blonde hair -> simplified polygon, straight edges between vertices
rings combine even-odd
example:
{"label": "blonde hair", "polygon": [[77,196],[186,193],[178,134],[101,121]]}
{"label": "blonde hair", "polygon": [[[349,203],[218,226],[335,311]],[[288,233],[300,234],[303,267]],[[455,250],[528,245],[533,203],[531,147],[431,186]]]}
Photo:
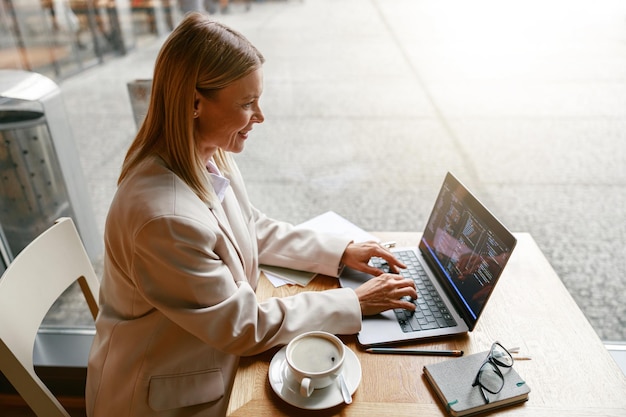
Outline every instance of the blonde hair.
{"label": "blonde hair", "polygon": [[[169,36],[162,47],[156,60],[149,106],[145,119],[125,157],[118,184],[138,165],[154,154],[162,157],[170,169],[192,188],[203,201],[211,201],[214,194],[207,180],[207,170],[197,148],[194,136],[194,95],[196,91],[209,99],[217,91],[261,67],[264,61],[262,54],[241,34],[199,13],[189,13]],[[222,172],[228,173],[231,159],[227,153],[219,149],[214,156],[214,161]]]}

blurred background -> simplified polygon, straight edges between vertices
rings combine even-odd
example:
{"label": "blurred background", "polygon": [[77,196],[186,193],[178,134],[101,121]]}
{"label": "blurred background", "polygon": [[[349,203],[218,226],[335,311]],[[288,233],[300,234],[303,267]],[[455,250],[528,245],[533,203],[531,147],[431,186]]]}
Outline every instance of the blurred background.
{"label": "blurred background", "polygon": [[[124,153],[137,130],[127,86],[131,81],[151,78],[154,60],[162,42],[188,8],[199,8],[245,34],[265,54],[265,91],[261,102],[267,121],[253,130],[244,152],[236,156],[254,204],[268,215],[297,224],[331,209],[368,231],[422,231],[446,171],[452,171],[513,231],[530,232],[581,309],[603,341],[626,341],[626,248],[626,3],[622,0],[473,0],[273,0],[183,5],[170,0],[0,0],[0,68],[39,72],[58,84],[86,186],[90,207],[85,208],[95,223],[96,239],[100,239]],[[89,326],[80,300],[71,290],[49,315],[48,326]],[[101,254],[93,254],[95,267],[101,272]]]}

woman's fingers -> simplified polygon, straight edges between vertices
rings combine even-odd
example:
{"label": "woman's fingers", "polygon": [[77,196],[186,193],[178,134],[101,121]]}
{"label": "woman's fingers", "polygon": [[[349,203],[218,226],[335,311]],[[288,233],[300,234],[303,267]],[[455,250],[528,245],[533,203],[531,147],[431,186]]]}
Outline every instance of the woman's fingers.
{"label": "woman's fingers", "polygon": [[416,299],[418,295],[412,280],[407,279],[395,274],[383,274],[368,281],[355,290],[361,304],[361,308],[364,315],[377,314],[383,311],[396,308],[402,308],[410,310],[414,310],[416,305],[404,298]]}

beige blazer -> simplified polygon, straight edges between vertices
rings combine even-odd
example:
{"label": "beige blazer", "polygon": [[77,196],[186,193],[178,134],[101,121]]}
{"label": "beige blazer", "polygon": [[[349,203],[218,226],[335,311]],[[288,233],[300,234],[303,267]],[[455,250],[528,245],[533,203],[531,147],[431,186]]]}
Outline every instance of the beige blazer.
{"label": "beige blazer", "polygon": [[108,215],[105,234],[105,263],[100,295],[100,313],[96,322],[96,333],[89,360],[86,392],[87,412],[90,417],[223,416],[227,406],[239,356],[256,354],[275,346],[284,344],[301,332],[320,329],[337,334],[351,334],[360,331],[361,317],[358,299],[351,289],[341,289],[310,293],[258,303],[255,295],[260,263],[335,275],[348,239],[321,235],[269,219],[250,204],[240,174],[236,169],[229,177],[231,183],[222,204],[206,205],[182,181],[155,158],[141,166],[119,186]]}

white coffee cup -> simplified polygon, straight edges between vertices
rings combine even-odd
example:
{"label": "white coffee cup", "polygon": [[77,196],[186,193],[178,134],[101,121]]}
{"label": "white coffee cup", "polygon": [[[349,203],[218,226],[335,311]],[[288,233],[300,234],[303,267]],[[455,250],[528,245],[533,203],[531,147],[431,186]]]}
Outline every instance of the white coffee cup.
{"label": "white coffee cup", "polygon": [[293,379],[299,386],[299,391],[302,396],[309,397],[315,389],[320,389],[329,386],[341,372],[345,355],[344,343],[338,338],[330,333],[321,331],[313,331],[296,336],[288,345],[286,351],[286,360]]}

